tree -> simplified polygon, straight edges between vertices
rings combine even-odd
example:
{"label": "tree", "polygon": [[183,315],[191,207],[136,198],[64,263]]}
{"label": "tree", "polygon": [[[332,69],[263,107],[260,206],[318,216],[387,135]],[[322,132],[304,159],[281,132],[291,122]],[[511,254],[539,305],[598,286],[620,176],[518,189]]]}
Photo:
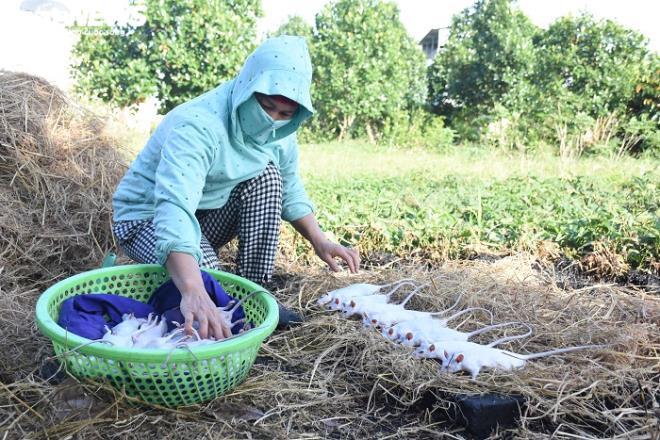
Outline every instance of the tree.
{"label": "tree", "polygon": [[429,94],[430,102],[435,111],[451,118],[458,113],[469,113],[472,117],[483,112],[487,113],[521,82],[526,81],[534,61],[534,48],[532,38],[537,29],[522,12],[514,8],[512,0],[478,0],[472,8],[467,8],[453,18],[447,43],[439,50],[429,71]]}
{"label": "tree", "polygon": [[76,81],[75,87],[78,92],[97,97],[105,102],[109,102],[121,107],[141,102],[150,96],[158,96],[158,79],[150,63],[144,36],[138,38],[137,33],[145,29],[134,29],[127,26],[115,26],[101,25],[99,26],[86,26],[73,50],[77,62],[72,66],[72,74]]}
{"label": "tree", "polygon": [[339,0],[325,6],[316,16],[316,32],[313,39],[314,86],[313,91],[315,105],[318,112],[316,122],[324,132],[344,137],[350,134],[358,135],[366,133],[373,141],[383,129],[402,115],[423,104],[425,97],[424,56],[421,50],[407,33],[399,18],[399,12],[395,4],[376,0]]}
{"label": "tree", "polygon": [[648,59],[641,69],[641,74],[635,85],[633,98],[628,103],[627,113],[636,116],[645,116],[659,124],[660,122],[660,56],[656,54],[650,54]]}
{"label": "tree", "polygon": [[569,143],[579,146],[579,151],[618,154],[658,148],[657,121],[653,122],[653,99],[649,99],[647,86],[653,82],[652,56],[649,52],[647,40],[639,33],[625,28],[610,20],[597,20],[587,13],[576,16],[561,17],[535,37],[538,59],[531,77],[530,101],[536,110],[528,116],[528,123],[541,137],[562,145]]}
{"label": "tree", "polygon": [[566,102],[572,112],[582,111],[594,118],[607,116],[613,112],[624,114],[629,102],[634,98],[635,87],[642,78],[644,66],[649,55],[646,38],[636,32],[625,28],[610,20],[597,21],[591,15],[583,14],[576,17],[569,16],[558,19],[545,31],[539,34],[535,43],[540,54],[533,77],[533,81],[539,92],[539,98],[566,95]]}
{"label": "tree", "polygon": [[280,26],[276,31],[271,34],[271,36],[294,35],[304,37],[309,44],[313,35],[313,27],[305,22],[303,18],[297,15],[293,15],[288,17],[287,21]]}
{"label": "tree", "polygon": [[88,27],[74,48],[74,55],[77,61],[72,67],[78,90],[121,106],[137,103],[149,96],[155,95],[160,101],[163,109],[167,110],[198,95],[235,76],[249,53],[253,49],[256,35],[256,20],[261,15],[260,0],[144,0],[145,23],[138,25]]}

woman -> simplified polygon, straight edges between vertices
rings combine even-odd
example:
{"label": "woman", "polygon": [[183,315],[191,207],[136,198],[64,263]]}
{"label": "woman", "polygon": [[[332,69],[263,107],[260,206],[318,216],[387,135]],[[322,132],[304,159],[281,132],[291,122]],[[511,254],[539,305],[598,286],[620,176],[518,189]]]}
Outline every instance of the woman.
{"label": "woman", "polygon": [[302,122],[313,114],[310,95],[312,68],[305,40],[299,37],[283,36],[267,40],[249,56],[237,77],[169,112],[154,132],[121,181],[113,197],[113,231],[123,251],[136,262],[162,264],[166,266],[175,284],[182,294],[181,307],[187,332],[191,333],[193,321],[198,321],[201,337],[230,337],[230,329],[222,324],[218,312],[203,286],[200,267],[220,268],[216,249],[238,236],[239,245],[237,263],[238,274],[261,284],[268,282],[272,274],[280,227],[280,218],[290,222],[312,245],[316,253],[334,271],[339,270],[335,258],[343,259],[352,273],[359,269],[360,260],[358,252],[327,240],[319,227],[298,173],[298,149],[295,132]]}

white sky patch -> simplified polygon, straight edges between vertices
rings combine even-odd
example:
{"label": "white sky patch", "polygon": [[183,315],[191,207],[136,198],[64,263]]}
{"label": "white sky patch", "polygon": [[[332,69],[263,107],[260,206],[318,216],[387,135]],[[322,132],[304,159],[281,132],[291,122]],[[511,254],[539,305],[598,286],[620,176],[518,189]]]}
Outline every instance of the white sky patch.
{"label": "white sky patch", "polygon": [[[611,18],[624,26],[641,32],[651,40],[651,47],[656,51],[660,50],[660,3],[656,0],[527,0],[518,0],[518,6],[536,25],[545,28],[557,18],[570,14],[576,15],[582,11],[588,12],[599,18]],[[449,26],[453,15],[474,4],[472,0],[393,0],[399,7],[401,20],[408,31],[416,40],[421,39],[430,29]],[[262,7],[265,13],[259,24],[259,32],[263,34],[276,29],[291,15],[299,15],[310,24],[314,24],[314,17],[329,0],[262,0]]]}

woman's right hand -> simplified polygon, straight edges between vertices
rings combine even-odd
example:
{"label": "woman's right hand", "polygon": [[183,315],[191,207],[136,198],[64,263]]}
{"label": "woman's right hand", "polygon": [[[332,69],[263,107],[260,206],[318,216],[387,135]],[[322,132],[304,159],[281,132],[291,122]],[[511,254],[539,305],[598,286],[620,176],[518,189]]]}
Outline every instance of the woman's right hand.
{"label": "woman's right hand", "polygon": [[199,323],[199,334],[201,338],[208,338],[223,339],[231,336],[231,329],[222,321],[220,313],[206,291],[197,262],[192,255],[180,252],[171,252],[166,262],[166,266],[174,283],[181,293],[182,297],[180,307],[181,312],[185,320],[185,332],[191,336],[194,320]]}
{"label": "woman's right hand", "polygon": [[196,321],[200,324],[198,331],[201,338],[213,337],[217,340],[226,338],[231,336],[231,329],[222,321],[220,313],[202,285],[202,291],[196,290],[183,293],[180,306],[180,310],[185,320],[185,331],[188,335],[192,334],[193,322]]}

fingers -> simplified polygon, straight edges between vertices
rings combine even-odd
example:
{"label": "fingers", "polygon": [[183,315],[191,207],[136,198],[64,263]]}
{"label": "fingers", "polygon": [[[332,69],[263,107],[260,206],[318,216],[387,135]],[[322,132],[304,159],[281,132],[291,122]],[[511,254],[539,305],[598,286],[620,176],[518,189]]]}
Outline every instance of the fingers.
{"label": "fingers", "polygon": [[[224,339],[232,336],[231,329],[225,325],[217,314],[215,314],[209,318],[205,314],[199,313],[197,320],[199,324],[198,334],[201,339],[207,339],[214,338],[218,340]],[[193,324],[192,326],[193,319],[187,320],[185,326],[185,333],[192,336],[193,330]]]}
{"label": "fingers", "polygon": [[205,314],[201,314],[198,316],[199,328],[199,334],[202,339],[207,339],[209,335],[209,321]]}
{"label": "fingers", "polygon": [[227,337],[226,334],[224,327],[218,319],[215,319],[210,322],[211,331],[211,335],[209,336],[212,336],[217,340],[223,339]]}
{"label": "fingers", "polygon": [[347,264],[349,268],[350,272],[355,273],[356,271],[355,267],[355,263],[352,257],[350,250],[346,248],[343,247],[339,250],[338,254]]}
{"label": "fingers", "polygon": [[230,326],[227,326],[226,323],[222,322],[222,326],[224,338],[228,338],[232,336],[232,334]]}
{"label": "fingers", "polygon": [[328,265],[333,272],[338,272],[341,270],[340,269],[338,265],[335,261],[332,256],[327,256],[324,260]]}
{"label": "fingers", "polygon": [[180,308],[185,320],[184,332],[191,337],[196,327],[200,339],[207,339],[214,338],[218,341],[232,336],[231,328],[224,322],[220,311],[208,296],[183,296]]}
{"label": "fingers", "polygon": [[185,322],[184,323],[184,330],[186,335],[192,335],[193,331],[193,327],[194,315],[191,313],[187,313],[189,314],[184,315]]}
{"label": "fingers", "polygon": [[359,254],[356,250],[338,245],[336,245],[335,252],[331,252],[329,256],[325,260],[333,271],[337,272],[340,269],[332,257],[336,256],[341,258],[347,264],[349,269],[351,273],[358,273],[360,266],[360,259]]}
{"label": "fingers", "polygon": [[345,258],[351,272],[356,274],[359,270],[360,266],[360,261],[359,254],[356,250],[349,248],[345,248],[347,254],[347,258]]}
{"label": "fingers", "polygon": [[359,253],[357,250],[353,250],[356,263],[356,271],[358,271],[360,270],[361,260]]}
{"label": "fingers", "polygon": [[215,308],[213,318],[209,321],[210,327],[210,336],[212,336],[217,340],[225,339],[232,336],[231,329],[227,327],[226,323],[223,320],[220,313],[219,314]]}

